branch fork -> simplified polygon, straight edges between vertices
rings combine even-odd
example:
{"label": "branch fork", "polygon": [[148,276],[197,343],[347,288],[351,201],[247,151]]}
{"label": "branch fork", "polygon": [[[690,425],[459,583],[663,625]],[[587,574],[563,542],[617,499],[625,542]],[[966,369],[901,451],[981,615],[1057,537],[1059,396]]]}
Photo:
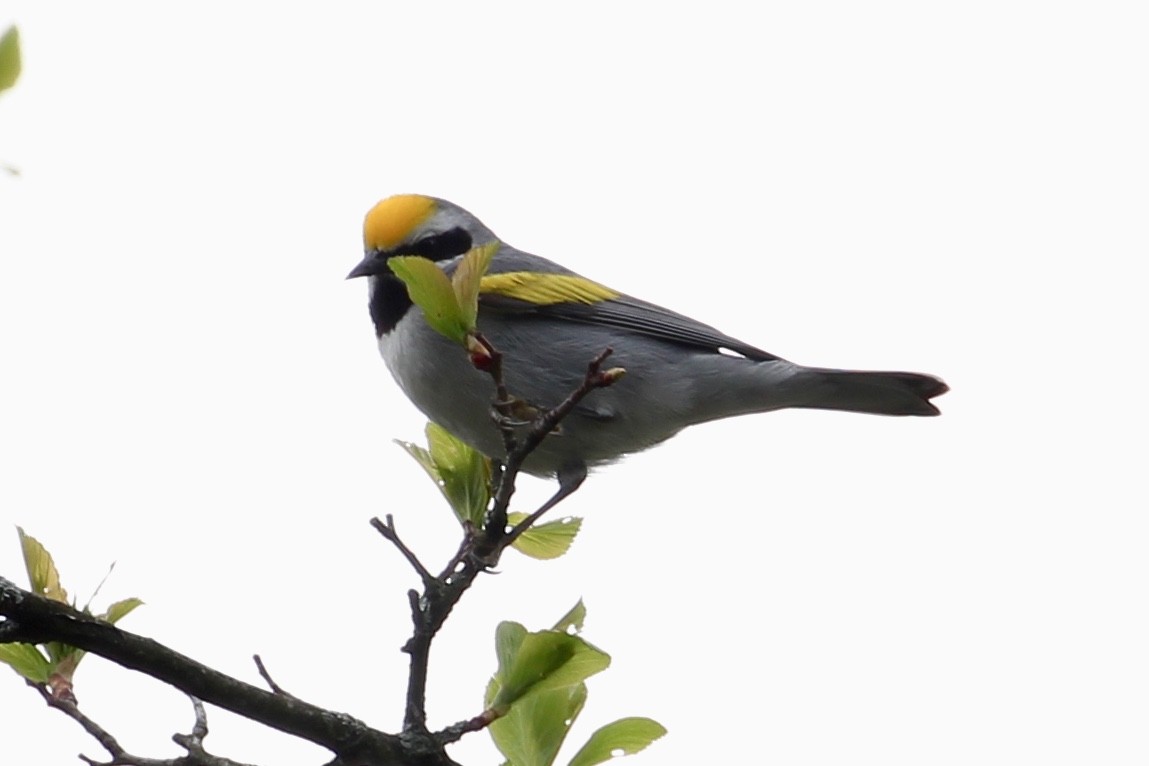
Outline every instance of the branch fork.
{"label": "branch fork", "polygon": [[582,382],[559,405],[544,411],[510,394],[503,378],[503,355],[477,331],[468,337],[468,350],[475,367],[488,373],[496,386],[491,418],[503,437],[506,458],[493,470],[493,502],[481,529],[467,528],[459,551],[437,576],[431,574],[399,537],[390,514],[384,523],[374,518],[371,525],[400,551],[422,581],[423,593],[408,592],[414,630],[411,638],[403,647],[411,662],[403,733],[430,736],[443,745],[453,742],[466,733],[486,727],[496,718],[491,710],[432,734],[426,729],[425,694],[430,645],[446,618],[480,573],[495,568],[503,552],[548,510],[580,484],[586,469],[571,487],[561,486],[557,495],[512,528],[508,528],[508,512],[517,477],[528,457],[592,391],[615,384],[625,373],[622,368],[601,369],[613,350],[606,348],[588,363]]}

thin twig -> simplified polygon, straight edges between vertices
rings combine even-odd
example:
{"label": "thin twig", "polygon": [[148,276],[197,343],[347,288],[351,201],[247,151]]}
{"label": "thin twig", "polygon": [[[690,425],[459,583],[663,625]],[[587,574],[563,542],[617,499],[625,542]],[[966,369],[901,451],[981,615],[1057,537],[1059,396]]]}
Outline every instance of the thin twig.
{"label": "thin twig", "polygon": [[[516,479],[526,458],[591,391],[611,384],[622,374],[601,373],[601,366],[612,350],[606,349],[589,363],[582,382],[559,406],[535,416],[523,438],[519,438],[502,411],[514,401],[506,388],[502,375],[502,356],[481,334],[478,339],[491,359],[479,366],[490,374],[496,386],[495,421],[503,436],[507,457],[496,472],[497,478],[494,500],[481,531],[468,528],[459,550],[437,578],[422,575],[424,568],[418,567],[424,582],[424,593],[408,592],[414,632],[402,649],[411,657],[404,722],[404,734],[426,735],[425,694],[430,648],[434,638],[449,614],[479,574],[495,566],[503,550],[540,516],[544,509],[537,511],[512,530],[507,530],[507,514]],[[464,734],[486,727],[495,717],[488,711],[475,718],[458,723],[432,736],[442,744],[455,741]],[[394,526],[387,524],[388,532],[375,526],[391,540]],[[415,567],[415,556],[404,553]]]}
{"label": "thin twig", "polygon": [[513,544],[517,539],[537,522],[552,506],[545,505],[528,515],[506,534],[504,548]]}
{"label": "thin twig", "polygon": [[438,732],[434,736],[442,744],[449,744],[459,740],[464,734],[482,730],[500,717],[490,708],[475,717],[449,726]]}
{"label": "thin twig", "polygon": [[39,692],[49,706],[59,710],[74,720],[110,754],[112,760],[103,762],[82,754],[77,756],[90,766],[246,766],[250,765],[208,753],[203,746],[203,741],[208,732],[205,707],[198,699],[191,697],[195,714],[195,720],[191,735],[175,734],[172,739],[187,751],[187,755],[169,759],[160,759],[137,756],[126,751],[110,733],[79,710],[75,703],[55,697],[41,685],[28,683]]}
{"label": "thin twig", "polygon": [[531,453],[588,394],[596,389],[608,386],[617,380],[617,376],[607,376],[600,373],[603,362],[614,352],[608,347],[598,354],[588,365],[582,383],[565,400],[555,407],[541,414],[536,420],[518,448],[524,458]]}
{"label": "thin twig", "polygon": [[414,569],[427,588],[434,582],[434,577],[419,560],[415,554],[407,547],[399,537],[391,513],[385,516],[386,521],[381,521],[376,517],[371,519],[370,523],[381,535],[395,546]]}
{"label": "thin twig", "polygon": [[192,732],[188,735],[180,734],[173,735],[172,740],[188,751],[188,758],[175,760],[171,766],[183,766],[188,762],[203,766],[250,766],[208,753],[204,747],[203,741],[208,733],[206,711],[202,702],[194,697],[189,697],[193,707],[194,717]]}
{"label": "thin twig", "polygon": [[[475,339],[484,349],[489,357],[489,362],[484,366],[495,385],[495,399],[493,405],[497,413],[504,415],[503,409],[509,406],[513,400],[506,386],[503,374],[503,354],[492,345],[483,334],[476,331],[474,335]],[[516,438],[514,429],[510,422],[504,417],[496,418],[496,424],[499,429],[503,439],[505,453],[510,454],[516,447]]]}
{"label": "thin twig", "polygon": [[193,725],[192,736],[201,742],[207,736],[208,732],[206,713],[203,703],[198,699],[194,697],[189,697],[193,707],[195,721]]}
{"label": "thin twig", "polygon": [[[48,690],[41,685],[30,682],[28,683],[42,696],[48,706],[58,710],[74,720],[106,750],[113,759],[118,759],[126,753],[115,737],[80,711],[75,703],[54,697]],[[90,763],[96,762],[80,756]]]}
{"label": "thin twig", "polygon": [[286,691],[273,680],[266,668],[259,654],[254,654],[253,660],[257,667],[258,672],[274,693],[294,699],[298,699],[293,695]]}
{"label": "thin twig", "polygon": [[508,455],[485,530],[484,542],[486,550],[479,552],[482,559],[496,562],[502,551],[513,542],[542,515],[546,507],[530,515],[510,532],[506,530],[506,522],[510,501],[514,491],[514,482],[526,459],[575,407],[593,390],[612,385],[622,373],[601,373],[601,365],[614,351],[607,347],[589,363],[582,382],[565,400],[555,407],[539,415],[513,452]]}

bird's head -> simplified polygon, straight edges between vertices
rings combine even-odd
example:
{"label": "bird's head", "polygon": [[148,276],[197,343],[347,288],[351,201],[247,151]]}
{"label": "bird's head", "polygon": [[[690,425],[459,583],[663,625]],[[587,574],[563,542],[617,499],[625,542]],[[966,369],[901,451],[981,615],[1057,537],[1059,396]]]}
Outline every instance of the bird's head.
{"label": "bird's head", "polygon": [[349,273],[348,278],[373,277],[390,273],[387,262],[392,256],[403,255],[422,256],[434,261],[443,261],[462,255],[473,247],[489,243],[497,239],[493,233],[475,217],[464,209],[445,200],[421,195],[405,194],[384,198],[369,210],[364,220],[364,238],[365,258]]}

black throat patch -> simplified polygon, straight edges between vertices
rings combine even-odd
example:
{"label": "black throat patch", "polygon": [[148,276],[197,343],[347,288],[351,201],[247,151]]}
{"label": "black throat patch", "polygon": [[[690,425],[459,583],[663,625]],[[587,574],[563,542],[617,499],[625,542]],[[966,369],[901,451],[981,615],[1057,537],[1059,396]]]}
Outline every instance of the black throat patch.
{"label": "black throat patch", "polygon": [[369,312],[375,327],[376,336],[380,338],[392,330],[413,304],[409,296],[405,285],[396,277],[390,274],[384,274],[377,277],[377,282],[369,303]]}
{"label": "black throat patch", "polygon": [[[387,269],[377,275],[377,283],[369,303],[369,311],[375,327],[377,337],[381,337],[392,330],[413,305],[405,285]],[[460,226],[445,232],[425,237],[410,244],[402,245],[388,253],[381,253],[378,257],[388,258],[400,255],[415,255],[424,257],[436,262],[450,259],[467,252],[472,247],[472,236]]]}

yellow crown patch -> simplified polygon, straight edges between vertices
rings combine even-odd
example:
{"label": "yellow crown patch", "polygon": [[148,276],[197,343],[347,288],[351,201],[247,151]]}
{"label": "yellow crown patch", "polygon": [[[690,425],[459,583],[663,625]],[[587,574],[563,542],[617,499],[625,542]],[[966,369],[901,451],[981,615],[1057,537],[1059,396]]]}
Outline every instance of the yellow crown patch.
{"label": "yellow crown patch", "polygon": [[406,240],[414,230],[426,221],[436,211],[436,203],[434,199],[422,195],[407,194],[393,196],[382,200],[369,210],[364,221],[364,247],[369,251],[390,250]]}

